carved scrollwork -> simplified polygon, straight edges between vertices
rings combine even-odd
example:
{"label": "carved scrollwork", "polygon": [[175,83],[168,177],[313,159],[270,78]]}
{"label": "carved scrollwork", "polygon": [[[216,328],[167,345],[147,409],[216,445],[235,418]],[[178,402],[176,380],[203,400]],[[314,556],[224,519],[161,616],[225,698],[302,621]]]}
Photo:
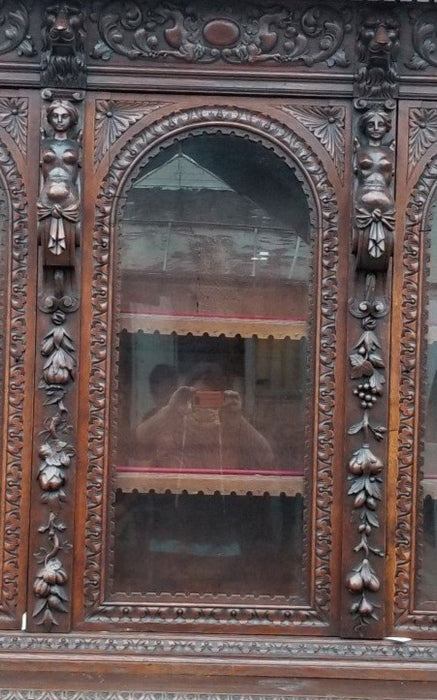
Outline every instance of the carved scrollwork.
{"label": "carved scrollwork", "polygon": [[104,156],[115,142],[128,128],[153,111],[162,107],[168,103],[162,102],[130,101],[104,100],[96,100],[94,159],[95,168],[99,164]]}
{"label": "carved scrollwork", "polygon": [[28,115],[28,100],[25,98],[12,98],[6,97],[0,99],[0,127],[4,128],[14,141],[18,147],[23,156],[26,157],[27,151],[27,137]]}
{"label": "carved scrollwork", "polygon": [[0,10],[0,55],[16,50],[18,54],[29,57],[35,55],[35,52],[31,38],[28,34],[29,24],[29,14],[28,3],[24,2],[17,2],[13,0],[6,0],[1,3]]}
{"label": "carved scrollwork", "polygon": [[412,40],[414,51],[410,59],[404,63],[411,70],[424,70],[430,66],[437,67],[437,56],[436,52],[437,46],[437,10],[434,8],[421,13],[414,11],[410,13],[411,20],[414,22],[412,32]]}
{"label": "carved scrollwork", "polygon": [[42,26],[41,77],[41,85],[46,86],[72,88],[85,86],[86,78],[86,66],[84,12],[82,4],[76,0],[71,0],[67,2],[49,2],[45,9]]}
{"label": "carved scrollwork", "polygon": [[362,18],[357,41],[358,57],[360,64],[355,83],[355,93],[357,97],[369,99],[394,99],[397,94],[397,84],[396,59],[399,46],[399,36],[400,28],[398,19],[392,12],[376,10],[368,13]]}
{"label": "carved scrollwork", "polygon": [[[88,450],[88,469],[86,548],[86,564],[84,574],[84,590],[88,621],[98,623],[111,621],[152,623],[196,621],[204,625],[214,626],[225,620],[253,626],[277,624],[290,625],[294,620],[323,627],[327,618],[330,602],[330,574],[332,487],[334,376],[336,349],[337,284],[336,267],[338,259],[337,237],[338,215],[335,193],[322,166],[310,148],[288,129],[258,113],[250,112],[240,107],[214,107],[197,108],[172,114],[152,124],[131,140],[115,158],[104,180],[97,205],[95,235],[93,247],[94,269],[92,295],[90,391]],[[321,203],[319,226],[322,232],[322,288],[320,356],[318,407],[317,496],[315,519],[318,536],[315,543],[315,553],[317,577],[315,583],[314,608],[291,609],[273,599],[270,607],[246,605],[214,605],[214,600],[198,599],[196,605],[162,603],[158,596],[149,596],[148,605],[128,603],[125,607],[101,602],[100,594],[103,553],[99,544],[105,520],[102,485],[104,480],[105,460],[101,440],[107,410],[105,386],[109,379],[109,365],[106,350],[110,336],[108,299],[110,279],[110,243],[112,236],[112,205],[119,199],[122,185],[142,156],[159,151],[166,135],[169,140],[182,133],[201,133],[213,129],[239,131],[275,150],[279,156],[297,164],[305,174],[308,185]]]}
{"label": "carved scrollwork", "polygon": [[409,110],[409,129],[408,174],[415,167],[420,159],[431,145],[437,141],[437,109],[433,108],[415,108]]}
{"label": "carved scrollwork", "polygon": [[41,146],[41,168],[42,184],[38,204],[39,236],[44,252],[44,264],[58,266],[74,266],[75,256],[75,247],[79,244],[80,218],[79,172],[81,153],[79,138],[71,132],[76,130],[79,117],[78,109],[68,100],[53,100],[47,108],[47,121],[52,133],[43,139]]}
{"label": "carved scrollwork", "polygon": [[344,107],[330,106],[300,106],[296,105],[290,106],[282,106],[283,111],[288,113],[295,117],[307,128],[312,132],[328,152],[333,161],[342,181],[344,170],[345,136],[344,132],[345,120],[345,111]]}
{"label": "carved scrollwork", "polygon": [[100,36],[91,55],[98,59],[109,60],[114,53],[133,59],[177,59],[189,62],[211,63],[221,61],[240,64],[267,61],[290,63],[299,62],[309,66],[324,62],[329,66],[347,66],[348,62],[342,45],[345,33],[350,30],[349,13],[341,13],[327,5],[318,5],[303,9],[291,10],[284,6],[276,6],[266,13],[265,8],[255,5],[246,5],[243,11],[220,5],[209,6],[207,10],[201,5],[191,5],[189,9],[181,4],[164,2],[153,8],[143,0],[136,1],[123,2],[117,1],[104,5],[96,2],[93,16],[97,22]]}

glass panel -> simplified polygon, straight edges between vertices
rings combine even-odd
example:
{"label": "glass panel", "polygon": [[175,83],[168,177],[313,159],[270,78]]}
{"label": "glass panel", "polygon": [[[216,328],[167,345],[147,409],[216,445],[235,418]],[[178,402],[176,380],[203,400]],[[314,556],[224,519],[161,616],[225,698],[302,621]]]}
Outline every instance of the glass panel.
{"label": "glass panel", "polygon": [[419,555],[420,569],[417,588],[417,605],[421,608],[427,608],[436,609],[437,605],[437,433],[436,429],[437,425],[437,201],[433,206],[431,211],[430,266],[428,282],[428,332],[426,340],[427,346],[426,380],[424,397],[426,409],[423,478],[422,482],[423,492],[423,511],[421,515],[423,523],[423,539],[419,544],[420,550]]}
{"label": "glass panel", "polygon": [[140,170],[127,194],[118,224],[120,241],[120,282],[116,417],[117,435],[113,435],[116,482],[115,524],[112,545],[115,590],[127,593],[163,593],[277,595],[298,601],[306,600],[306,576],[303,563],[303,472],[311,437],[308,427],[310,384],[308,337],[310,264],[309,205],[297,177],[284,160],[262,145],[239,136],[218,133],[191,136],[161,151]]}

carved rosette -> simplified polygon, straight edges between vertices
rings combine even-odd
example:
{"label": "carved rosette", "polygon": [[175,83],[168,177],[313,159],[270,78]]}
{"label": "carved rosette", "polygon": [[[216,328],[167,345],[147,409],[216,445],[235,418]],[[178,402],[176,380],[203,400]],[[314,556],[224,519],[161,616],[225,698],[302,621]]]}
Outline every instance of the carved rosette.
{"label": "carved rosette", "polygon": [[154,9],[144,0],[124,2],[95,3],[95,10],[92,16],[97,23],[100,37],[93,50],[92,57],[96,59],[109,60],[114,53],[132,59],[174,59],[192,63],[213,63],[218,61],[239,64],[273,61],[283,63],[301,63],[307,66],[323,63],[330,67],[337,66],[346,67],[348,63],[343,46],[344,35],[350,30],[349,12],[341,12],[325,4],[311,6],[305,9],[291,9],[284,5],[276,5],[268,10],[259,5],[247,4],[242,10],[216,3],[211,5],[191,4],[189,8],[181,2],[173,3],[164,2]]}
{"label": "carved rosette", "polygon": [[110,148],[123,133],[131,126],[153,111],[165,106],[168,103],[162,102],[130,101],[112,100],[96,100],[96,106],[94,152],[94,164],[96,169]]}
{"label": "carved rosette", "polygon": [[0,125],[11,137],[18,147],[24,158],[26,158],[27,152],[27,138],[28,116],[28,102],[27,98],[14,98],[6,97],[0,99]]}
{"label": "carved rosette", "polygon": [[329,154],[334,163],[340,178],[343,182],[344,168],[345,138],[345,111],[344,107],[336,106],[314,106],[298,105],[288,106],[280,107],[285,112],[291,115],[312,132]]}
{"label": "carved rosette", "polygon": [[437,140],[437,108],[414,108],[409,110],[409,138],[408,161],[408,175],[409,175],[430,146]]}
{"label": "carved rosette", "polygon": [[[94,269],[92,288],[91,354],[88,453],[88,481],[86,494],[87,510],[85,544],[84,596],[88,621],[99,624],[118,621],[160,624],[167,622],[183,623],[192,621],[211,626],[227,621],[261,628],[273,624],[289,625],[296,621],[323,627],[329,618],[332,535],[333,453],[334,367],[336,354],[337,270],[338,254],[337,240],[338,214],[335,193],[321,164],[309,147],[287,128],[260,114],[237,107],[199,107],[171,115],[152,124],[131,140],[115,158],[103,182],[96,211],[96,222],[93,247]],[[110,367],[105,349],[111,345],[108,302],[110,289],[111,241],[113,237],[113,201],[120,201],[121,189],[142,157],[151,152],[159,152],[165,137],[169,140],[181,137],[182,132],[201,133],[217,129],[241,132],[275,150],[292,165],[296,162],[304,174],[308,187],[319,202],[317,228],[321,233],[321,257],[322,277],[320,293],[321,309],[320,361],[316,402],[318,412],[317,429],[317,480],[315,506],[315,565],[314,608],[288,608],[283,602],[272,599],[269,605],[218,604],[198,597],[187,605],[182,601],[172,606],[162,602],[159,596],[150,595],[148,604],[128,604],[124,606],[102,601],[104,553],[99,545],[105,521],[105,504],[102,485],[105,478],[105,458],[101,439],[105,429],[108,409],[106,388],[110,374]]]}

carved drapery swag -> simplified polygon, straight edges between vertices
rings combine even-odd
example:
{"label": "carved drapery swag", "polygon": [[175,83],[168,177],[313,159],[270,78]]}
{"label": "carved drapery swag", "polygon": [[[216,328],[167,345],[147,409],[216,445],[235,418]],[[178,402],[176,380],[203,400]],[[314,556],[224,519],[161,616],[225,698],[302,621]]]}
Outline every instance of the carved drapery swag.
{"label": "carved drapery swag", "polygon": [[42,339],[40,349],[43,359],[42,374],[39,386],[44,395],[44,418],[38,450],[39,461],[36,476],[41,492],[41,502],[46,505],[47,519],[37,530],[45,541],[34,555],[39,565],[33,585],[35,600],[33,618],[48,631],[57,623],[57,614],[68,612],[68,600],[67,585],[69,577],[61,555],[72,547],[64,534],[67,529],[63,516],[63,506],[71,497],[65,489],[75,453],[70,417],[69,398],[70,388],[75,379],[76,361],[75,356],[76,348],[75,341],[67,328],[68,315],[77,310],[78,302],[74,289],[75,248],[79,241],[80,207],[79,167],[81,146],[78,132],[79,108],[69,100],[56,98],[49,94],[49,101],[45,110],[48,129],[41,142],[41,188],[38,202],[39,240],[42,252],[43,284],[39,307],[42,312],[50,315],[51,326]]}
{"label": "carved drapery swag", "polygon": [[356,262],[354,285],[354,298],[350,306],[350,313],[361,322],[356,341],[349,352],[350,375],[353,394],[358,403],[361,418],[348,427],[348,433],[354,446],[347,465],[348,481],[348,495],[352,499],[353,519],[357,532],[355,545],[353,549],[355,561],[347,576],[346,585],[353,597],[349,609],[355,620],[355,631],[364,634],[365,626],[378,621],[382,599],[380,595],[381,582],[377,562],[384,554],[375,538],[381,526],[380,509],[384,486],[385,459],[378,446],[384,439],[387,431],[384,395],[387,349],[380,333],[380,322],[390,309],[384,294],[386,280],[393,248],[393,233],[395,226],[395,205],[393,191],[393,178],[395,163],[393,140],[389,137],[393,127],[397,89],[396,58],[399,42],[399,23],[395,14],[377,10],[363,16],[358,36],[359,67],[356,75],[354,177],[354,227],[352,247]]}

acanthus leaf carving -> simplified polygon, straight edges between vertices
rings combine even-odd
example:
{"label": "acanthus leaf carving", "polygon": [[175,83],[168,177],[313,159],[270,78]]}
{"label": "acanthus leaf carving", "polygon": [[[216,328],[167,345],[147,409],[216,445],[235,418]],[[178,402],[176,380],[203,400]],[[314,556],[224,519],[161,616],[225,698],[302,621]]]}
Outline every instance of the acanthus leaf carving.
{"label": "acanthus leaf carving", "polygon": [[23,156],[26,157],[27,151],[27,137],[28,115],[28,100],[25,98],[12,98],[6,97],[0,99],[0,127],[4,128],[14,141],[18,147]]}
{"label": "acanthus leaf carving", "polygon": [[433,108],[414,108],[409,110],[409,143],[408,174],[415,167],[420,159],[431,145],[437,141],[437,109]]}
{"label": "acanthus leaf carving", "polygon": [[29,57],[35,55],[36,52],[33,46],[32,39],[28,34],[29,22],[29,10],[26,2],[14,2],[14,0],[7,0],[1,3],[0,12],[0,55],[16,50],[18,54]]}
{"label": "acanthus leaf carving", "polygon": [[95,130],[94,153],[94,164],[96,168],[109,149],[116,141],[128,128],[153,111],[166,105],[168,103],[162,102],[130,101],[112,100],[96,100]]}
{"label": "acanthus leaf carving", "polygon": [[437,58],[436,54],[437,44],[437,31],[436,27],[437,17],[437,10],[434,8],[421,13],[414,11],[410,13],[410,18],[413,23],[412,34],[412,40],[414,52],[409,60],[405,62],[405,66],[411,70],[417,71],[424,70],[430,66],[437,67]]}
{"label": "acanthus leaf carving", "polygon": [[285,105],[280,108],[295,117],[307,128],[312,132],[328,152],[334,163],[341,180],[343,180],[344,168],[345,136],[344,132],[345,120],[345,108],[338,106],[327,106]]}
{"label": "acanthus leaf carving", "polygon": [[187,62],[210,63],[220,61],[239,64],[272,61],[287,63],[299,62],[309,66],[324,62],[331,67],[335,65],[346,67],[349,63],[343,47],[344,34],[351,29],[349,12],[341,13],[326,4],[319,5],[300,10],[291,10],[284,6],[277,6],[267,13],[259,6],[249,4],[242,10],[217,5],[206,8],[191,4],[189,13],[181,3],[163,3],[154,10],[143,1],[123,3],[117,1],[104,5],[95,2],[93,16],[98,25],[100,37],[93,50],[92,57],[96,59],[109,60],[114,53],[133,59],[175,59]]}

